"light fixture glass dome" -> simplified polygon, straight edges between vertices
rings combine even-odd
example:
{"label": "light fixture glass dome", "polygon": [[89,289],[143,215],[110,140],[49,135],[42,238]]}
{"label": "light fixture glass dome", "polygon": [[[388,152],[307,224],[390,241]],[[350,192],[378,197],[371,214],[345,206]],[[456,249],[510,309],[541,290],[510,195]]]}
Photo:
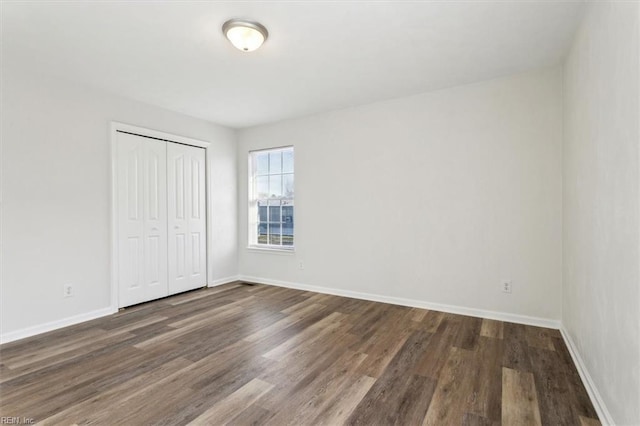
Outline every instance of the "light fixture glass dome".
{"label": "light fixture glass dome", "polygon": [[237,48],[242,51],[249,52],[258,49],[268,37],[268,33],[266,28],[260,24],[256,22],[233,19],[224,23],[222,28],[225,35],[230,42]]}

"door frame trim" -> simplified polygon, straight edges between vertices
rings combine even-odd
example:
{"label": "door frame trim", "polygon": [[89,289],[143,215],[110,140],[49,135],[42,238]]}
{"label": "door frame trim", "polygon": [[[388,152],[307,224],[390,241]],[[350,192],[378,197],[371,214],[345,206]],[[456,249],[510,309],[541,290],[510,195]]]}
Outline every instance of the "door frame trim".
{"label": "door frame trim", "polygon": [[212,224],[212,200],[210,196],[211,182],[211,172],[210,167],[212,160],[211,142],[200,140],[137,126],[115,121],[111,121],[110,126],[110,143],[111,165],[110,169],[111,201],[110,211],[111,215],[110,225],[111,263],[110,274],[111,290],[110,301],[111,309],[115,312],[119,307],[119,289],[118,274],[119,270],[118,259],[118,193],[117,170],[118,163],[117,158],[117,135],[119,131],[141,136],[187,145],[198,147],[205,149],[205,173],[206,239],[206,265],[207,269],[206,280],[207,286],[214,282],[213,278],[213,261],[211,256],[213,243]]}

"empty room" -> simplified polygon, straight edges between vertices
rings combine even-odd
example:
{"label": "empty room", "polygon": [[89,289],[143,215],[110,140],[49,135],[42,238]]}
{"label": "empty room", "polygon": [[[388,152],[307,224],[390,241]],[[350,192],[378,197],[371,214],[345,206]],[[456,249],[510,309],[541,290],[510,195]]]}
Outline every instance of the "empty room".
{"label": "empty room", "polygon": [[607,425],[640,426],[640,1],[463,0],[459,1],[1,1],[0,424],[85,425]]}

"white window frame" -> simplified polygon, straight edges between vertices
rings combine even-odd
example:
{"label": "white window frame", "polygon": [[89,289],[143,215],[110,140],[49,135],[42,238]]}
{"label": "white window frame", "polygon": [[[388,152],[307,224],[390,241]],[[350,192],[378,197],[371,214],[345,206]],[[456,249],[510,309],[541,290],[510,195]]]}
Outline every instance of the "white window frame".
{"label": "white window frame", "polygon": [[[248,156],[248,215],[248,248],[266,251],[289,253],[295,252],[295,155],[294,146],[281,146],[283,147],[268,148],[249,151]],[[291,150],[294,154],[294,166],[293,170],[294,182],[294,193],[293,197],[272,197],[262,199],[258,198],[256,171],[257,166],[254,163],[255,154],[267,152],[271,153],[281,151]],[[268,201],[270,200],[291,201],[294,206],[293,214],[294,218],[293,239],[294,237],[293,245],[281,245],[258,243],[258,226],[259,222],[258,215],[258,201]],[[282,236],[282,218],[280,219],[281,229]],[[269,229],[269,222],[268,220],[267,227]]]}

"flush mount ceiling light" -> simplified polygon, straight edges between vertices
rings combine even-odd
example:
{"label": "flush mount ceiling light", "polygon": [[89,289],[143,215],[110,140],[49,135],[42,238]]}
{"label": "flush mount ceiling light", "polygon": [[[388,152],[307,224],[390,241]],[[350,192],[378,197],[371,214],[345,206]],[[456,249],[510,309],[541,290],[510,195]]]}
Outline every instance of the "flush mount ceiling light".
{"label": "flush mount ceiling light", "polygon": [[229,41],[237,48],[242,51],[249,52],[258,49],[268,37],[268,31],[264,26],[256,22],[237,19],[231,19],[223,24],[222,30]]}

